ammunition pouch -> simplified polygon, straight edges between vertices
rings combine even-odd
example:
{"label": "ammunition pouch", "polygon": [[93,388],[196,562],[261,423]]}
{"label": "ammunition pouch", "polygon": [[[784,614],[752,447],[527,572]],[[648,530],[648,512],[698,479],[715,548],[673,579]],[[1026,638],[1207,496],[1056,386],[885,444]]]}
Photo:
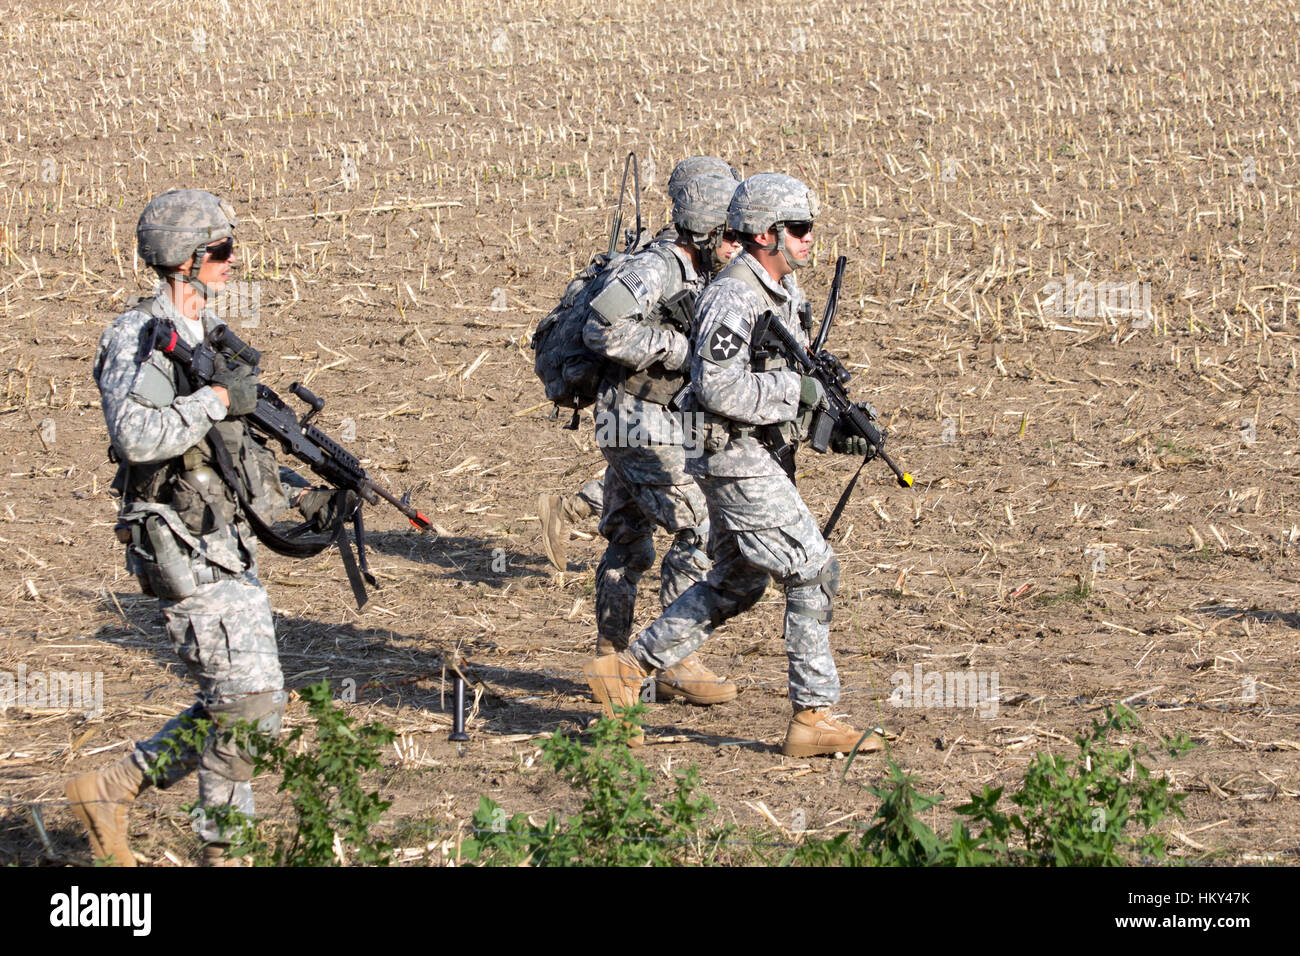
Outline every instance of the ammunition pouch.
{"label": "ammunition pouch", "polygon": [[[113,486],[125,494],[125,502],[114,533],[126,546],[126,568],[138,578],[144,594],[166,600],[183,600],[201,586],[240,574],[250,561],[252,552],[243,545],[238,500],[215,468],[210,447],[206,441],[167,462],[143,466],[121,463]],[[287,503],[273,454],[239,422],[225,423],[213,438],[223,443],[237,466],[237,477],[245,486],[252,507],[269,522]]]}
{"label": "ammunition pouch", "polygon": [[696,448],[701,448],[706,453],[715,453],[723,450],[732,438],[732,422],[705,410],[696,408],[693,414],[687,415],[686,420],[692,430],[689,444]]}
{"label": "ammunition pouch", "polygon": [[643,400],[666,406],[670,405],[673,399],[687,382],[688,376],[686,369],[669,370],[661,363],[657,362],[637,373],[627,368],[619,387],[627,394]]}
{"label": "ammunition pouch", "polygon": [[[273,452],[239,420],[226,420],[214,424],[213,429],[228,452],[231,461],[243,486],[242,490],[253,510],[262,521],[271,524],[279,512],[288,507],[288,498],[280,481],[279,470]],[[204,456],[206,465],[211,467],[210,452],[206,445],[196,446]],[[235,500],[233,490],[228,490],[233,505]]]}
{"label": "ammunition pouch", "polygon": [[736,439],[747,437],[753,437],[774,453],[787,446],[796,447],[801,440],[801,428],[800,419],[775,424],[759,425],[743,425],[733,422],[729,423],[731,438]]}
{"label": "ammunition pouch", "polygon": [[795,472],[795,454],[800,444],[803,428],[799,419],[780,423],[755,426],[730,423],[732,440],[751,436],[764,445],[782,467],[782,468],[793,483]]}

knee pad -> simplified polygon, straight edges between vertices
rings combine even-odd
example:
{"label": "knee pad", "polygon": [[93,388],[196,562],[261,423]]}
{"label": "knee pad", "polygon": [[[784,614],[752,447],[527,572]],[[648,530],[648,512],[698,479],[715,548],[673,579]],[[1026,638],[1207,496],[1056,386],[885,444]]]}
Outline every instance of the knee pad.
{"label": "knee pad", "polygon": [[687,552],[702,549],[705,539],[698,528],[687,528],[678,531],[674,534],[672,547]]}
{"label": "knee pad", "polygon": [[678,531],[665,557],[665,563],[682,568],[690,567],[699,572],[697,579],[703,577],[711,564],[705,548],[705,540],[695,528]]}
{"label": "knee pad", "polygon": [[252,778],[257,750],[236,727],[241,721],[251,724],[257,732],[274,738],[280,733],[283,712],[287,701],[287,694],[283,689],[247,694],[231,702],[207,705],[205,711],[217,726],[200,756],[201,766],[233,781],[246,781]]}
{"label": "knee pad", "polygon": [[[829,624],[833,615],[833,602],[840,580],[840,567],[837,557],[833,554],[812,579],[795,579],[787,582],[787,611],[807,617],[819,622]],[[821,595],[809,594],[807,599],[793,596],[791,592],[798,591],[806,591],[816,587]]]}
{"label": "knee pad", "polygon": [[656,553],[652,536],[646,536],[623,542],[611,542],[601,560],[601,568],[611,570],[624,570],[632,573],[638,577],[654,565]]}

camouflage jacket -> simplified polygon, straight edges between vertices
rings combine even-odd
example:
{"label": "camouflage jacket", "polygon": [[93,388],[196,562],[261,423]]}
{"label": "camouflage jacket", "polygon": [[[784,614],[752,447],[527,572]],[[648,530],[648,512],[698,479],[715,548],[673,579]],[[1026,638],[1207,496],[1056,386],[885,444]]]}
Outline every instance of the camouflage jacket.
{"label": "camouflage jacket", "polygon": [[[611,372],[602,383],[596,402],[597,444],[604,449],[617,449],[621,469],[630,480],[654,484],[677,484],[687,480],[676,452],[663,450],[682,447],[684,439],[680,416],[666,406],[670,397],[685,385],[690,340],[688,334],[662,320],[663,304],[683,289],[698,294],[706,280],[696,272],[685,252],[671,242],[657,242],[632,258],[594,301],[584,329],[584,342],[595,352],[611,361]],[[656,372],[661,376],[654,390],[630,387]],[[638,398],[638,391],[650,393]]]}
{"label": "camouflage jacket", "polygon": [[756,322],[768,310],[806,346],[809,340],[798,319],[798,310],[804,299],[792,273],[777,283],[751,255],[743,251],[707,286],[697,305],[697,326],[691,363],[692,407],[712,428],[723,427],[726,444],[689,461],[690,474],[718,477],[753,477],[785,473],[771,447],[754,434],[759,426],[781,425],[787,433],[798,417],[801,377],[798,371],[783,367],[754,368],[751,339]]}
{"label": "camouflage jacket", "polygon": [[[112,447],[119,461],[132,470],[171,463],[204,441],[211,427],[226,419],[226,407],[209,386],[181,395],[175,365],[158,350],[149,351],[145,327],[156,316],[169,319],[187,344],[197,345],[196,336],[160,284],[153,299],[145,299],[116,319],[101,337],[94,360],[93,373],[101,395],[101,403]],[[257,542],[242,517],[220,523],[204,534],[189,528],[163,494],[162,500],[137,499],[124,502],[123,520],[142,520],[146,514],[157,514],[192,553],[234,574],[250,566]],[[260,472],[273,511],[287,504],[269,452],[273,476]],[[206,309],[200,316],[206,334],[220,323],[215,315]],[[252,463],[237,462],[235,467],[252,468]]]}

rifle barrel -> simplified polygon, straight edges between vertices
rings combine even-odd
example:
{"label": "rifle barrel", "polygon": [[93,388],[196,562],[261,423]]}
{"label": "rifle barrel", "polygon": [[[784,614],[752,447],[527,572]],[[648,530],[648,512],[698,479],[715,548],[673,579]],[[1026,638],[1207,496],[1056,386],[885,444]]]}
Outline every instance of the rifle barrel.
{"label": "rifle barrel", "polygon": [[883,438],[880,432],[869,420],[849,399],[847,393],[837,381],[823,377],[819,363],[803,349],[791,333],[774,317],[768,327],[785,348],[788,354],[804,373],[818,379],[826,390],[828,398],[833,394],[845,403],[845,415],[860,434],[876,448],[877,454],[892,471],[901,487],[913,487],[913,477],[902,470],[882,448]]}

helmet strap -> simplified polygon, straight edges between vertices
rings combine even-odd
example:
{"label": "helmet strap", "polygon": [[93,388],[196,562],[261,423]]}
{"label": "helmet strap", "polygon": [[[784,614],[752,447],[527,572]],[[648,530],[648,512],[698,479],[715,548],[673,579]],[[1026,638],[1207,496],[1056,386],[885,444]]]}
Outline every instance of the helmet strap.
{"label": "helmet strap", "polygon": [[187,274],[179,271],[173,271],[166,277],[178,280],[190,286],[203,302],[199,309],[206,308],[212,294],[206,284],[199,280],[198,275],[206,254],[206,245],[197,247],[193,255],[191,266]]}
{"label": "helmet strap", "polygon": [[708,275],[716,275],[721,269],[723,264],[718,252],[724,227],[720,227],[709,234],[699,248],[702,260]]}
{"label": "helmet strap", "polygon": [[695,254],[697,272],[703,275],[710,276],[719,271],[721,263],[716,251],[721,234],[720,228],[706,235],[701,235],[677,225],[678,238],[680,242],[691,249]]}
{"label": "helmet strap", "polygon": [[808,261],[799,262],[792,257],[786,244],[786,232],[783,223],[775,223],[773,229],[777,237],[777,241],[775,245],[772,249],[766,251],[779,251],[787,264],[793,270],[797,270],[809,264]]}

